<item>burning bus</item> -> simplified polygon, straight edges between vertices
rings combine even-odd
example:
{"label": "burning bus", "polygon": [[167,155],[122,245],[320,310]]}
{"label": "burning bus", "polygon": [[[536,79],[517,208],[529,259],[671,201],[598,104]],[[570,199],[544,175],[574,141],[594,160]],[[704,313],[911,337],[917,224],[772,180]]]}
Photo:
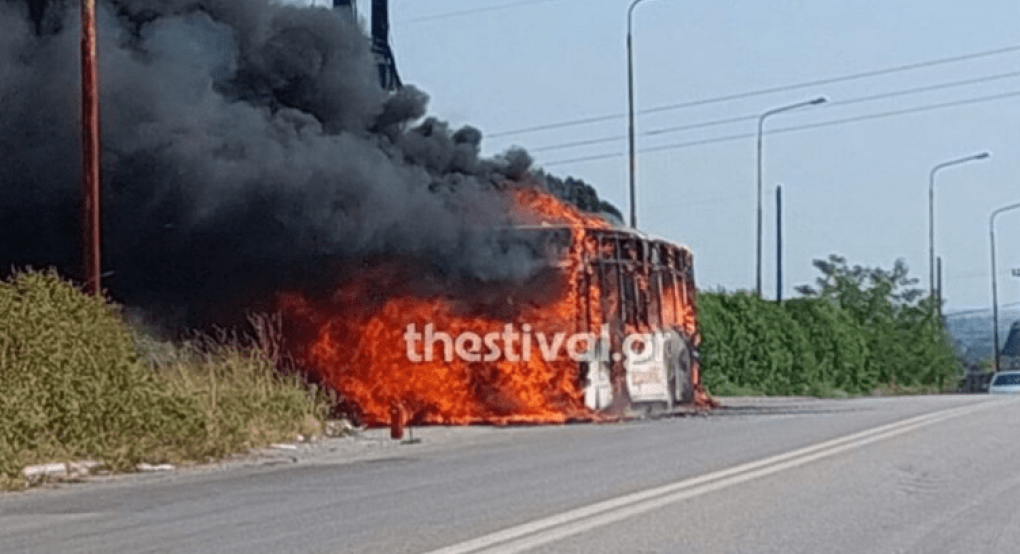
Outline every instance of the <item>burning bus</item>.
{"label": "burning bus", "polygon": [[578,373],[584,393],[585,406],[596,411],[671,409],[677,406],[693,404],[699,383],[697,348],[700,341],[696,321],[696,304],[691,251],[685,247],[668,241],[652,238],[628,228],[546,226],[514,228],[513,233],[534,233],[551,267],[569,270],[571,257],[579,258],[580,270],[576,272],[572,293],[575,336],[584,337],[584,353],[570,352],[580,365]]}
{"label": "burning bus", "polygon": [[[172,328],[238,324],[248,310],[281,312],[284,344],[297,366],[341,394],[346,409],[365,424],[386,424],[394,408],[413,424],[536,423],[588,420],[654,407],[664,409],[705,399],[699,392],[695,293],[689,250],[618,227],[598,215],[599,199],[591,188],[563,186],[533,171],[525,151],[512,149],[492,159],[481,157],[481,132],[468,126],[455,130],[427,114],[427,94],[401,85],[389,45],[386,0],[373,0],[371,43],[353,18],[262,2],[119,5],[109,22],[132,40],[110,42],[110,72],[102,82],[116,114],[104,122],[105,264],[117,270],[109,285],[117,298]],[[76,163],[53,164],[80,135],[73,118],[51,106],[69,93],[59,71],[78,62],[75,49],[45,48],[52,36],[66,36],[74,13],[55,2],[25,37],[26,56],[17,56],[14,89],[42,88],[39,95],[12,95],[11,113],[23,114],[7,138],[19,163],[7,166],[11,195],[0,214],[11,230],[0,243],[0,258],[8,265],[53,265],[72,270],[80,265],[73,214],[79,204],[79,169]],[[180,36],[197,37],[186,56],[178,50]],[[336,0],[337,9],[351,10],[356,2]]]}
{"label": "burning bus", "polygon": [[712,403],[700,388],[699,343],[692,253],[681,245],[613,226],[598,216],[586,214],[539,188],[514,189],[514,202],[531,223],[492,228],[486,240],[503,252],[522,252],[535,263],[524,279],[461,281],[418,261],[392,257],[365,265],[356,277],[326,298],[313,299],[301,294],[282,295],[281,304],[292,349],[302,366],[338,391],[355,419],[370,425],[387,425],[396,409],[408,424],[509,424],[587,421]]}
{"label": "burning bus", "polygon": [[[501,266],[520,265],[526,269],[485,279],[457,277],[456,272],[421,255],[395,252],[364,262],[328,296],[313,298],[301,293],[282,294],[278,306],[286,321],[291,352],[307,372],[339,391],[352,415],[366,424],[386,425],[397,412],[410,424],[553,423],[712,403],[701,390],[695,291],[691,252],[682,246],[617,226],[550,193],[546,186],[502,185],[512,217],[504,222],[481,222],[471,240],[483,255],[501,259]],[[372,1],[372,37],[382,88],[393,92],[401,86],[388,44],[387,1]],[[334,0],[335,8],[353,10],[351,0]]]}

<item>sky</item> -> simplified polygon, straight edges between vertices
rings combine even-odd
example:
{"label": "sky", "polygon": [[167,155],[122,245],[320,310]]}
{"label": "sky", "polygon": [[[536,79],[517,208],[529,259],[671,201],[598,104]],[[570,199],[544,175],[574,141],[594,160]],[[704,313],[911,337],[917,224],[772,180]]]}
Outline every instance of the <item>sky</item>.
{"label": "sky", "polygon": [[[697,283],[702,290],[755,288],[756,132],[758,116],[768,110],[823,96],[829,103],[767,117],[763,150],[764,227],[763,288],[767,299],[776,296],[776,184],[783,187],[783,296],[791,298],[797,285],[813,283],[818,274],[811,261],[837,252],[854,265],[889,268],[902,257],[921,288],[928,285],[928,179],[934,165],[987,150],[991,158],[940,170],[935,177],[936,254],[942,257],[946,312],[987,308],[991,305],[989,217],[994,209],[1020,202],[1020,13],[1020,3],[1011,0],[945,1],[916,0],[716,1],[645,0],[635,8],[633,23],[637,154],[637,226],[644,232],[688,245],[694,251]],[[431,95],[430,113],[455,125],[471,125],[484,132],[483,150],[491,156],[518,145],[532,152],[536,165],[558,175],[582,178],[628,214],[626,16],[629,0],[391,0],[391,40],[401,78]],[[1009,270],[1020,267],[1020,209],[996,218],[1000,306],[1020,303],[1020,281]],[[362,19],[370,13],[369,0],[358,0]],[[742,98],[681,106],[736,95]],[[779,88],[767,94],[743,94]]]}

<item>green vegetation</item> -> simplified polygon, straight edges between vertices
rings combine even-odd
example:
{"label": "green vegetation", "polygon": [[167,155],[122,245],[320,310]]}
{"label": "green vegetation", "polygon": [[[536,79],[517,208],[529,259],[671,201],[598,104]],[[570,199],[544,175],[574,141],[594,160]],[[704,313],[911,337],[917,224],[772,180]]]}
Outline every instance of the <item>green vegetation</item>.
{"label": "green vegetation", "polygon": [[204,461],[279,440],[293,440],[298,433],[314,434],[333,405],[332,398],[297,379],[278,375],[272,320],[256,317],[257,340],[244,341],[235,336],[201,337],[180,346],[134,335],[115,306],[100,298],[88,296],[53,273],[23,272],[0,284],[0,388],[0,489],[25,486],[20,472],[27,464],[94,459],[113,470],[130,470],[140,463]]}
{"label": "green vegetation", "polygon": [[802,297],[778,304],[746,293],[704,292],[699,297],[700,319],[703,336],[702,353],[705,386],[716,395],[747,394],[833,396],[938,392],[961,373],[961,366],[947,334],[933,316],[932,304],[914,287],[916,280],[908,278],[906,265],[900,259],[891,270],[847,266],[845,258],[832,256],[827,260],[816,260],[814,264],[822,273],[816,287],[799,287]]}

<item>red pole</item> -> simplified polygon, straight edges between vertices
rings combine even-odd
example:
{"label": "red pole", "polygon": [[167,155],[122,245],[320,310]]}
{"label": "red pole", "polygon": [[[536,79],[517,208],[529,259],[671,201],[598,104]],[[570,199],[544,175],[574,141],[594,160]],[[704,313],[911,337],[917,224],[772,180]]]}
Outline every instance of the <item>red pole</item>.
{"label": "red pole", "polygon": [[81,49],[83,168],[84,208],[83,221],[83,248],[86,283],[85,290],[91,294],[99,294],[101,290],[100,233],[100,176],[98,75],[96,63],[97,46],[96,35],[96,0],[81,0]]}

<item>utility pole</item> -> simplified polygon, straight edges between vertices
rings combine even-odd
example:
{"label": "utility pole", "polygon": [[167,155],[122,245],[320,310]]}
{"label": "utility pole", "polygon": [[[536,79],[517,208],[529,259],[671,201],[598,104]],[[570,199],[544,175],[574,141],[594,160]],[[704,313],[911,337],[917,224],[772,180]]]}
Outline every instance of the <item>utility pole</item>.
{"label": "utility pole", "polygon": [[81,0],[81,36],[80,40],[81,56],[82,120],[83,188],[84,197],[83,208],[83,263],[85,271],[85,289],[87,293],[98,295],[102,291],[101,280],[100,177],[100,148],[97,55],[96,22],[96,0]]}
{"label": "utility pole", "polygon": [[941,326],[942,321],[943,285],[942,259],[940,255],[937,259],[937,284],[936,307],[937,320]]}
{"label": "utility pole", "polygon": [[782,185],[777,185],[776,191],[777,229],[777,292],[776,297],[778,303],[782,303],[782,265],[783,260],[782,253]]}

